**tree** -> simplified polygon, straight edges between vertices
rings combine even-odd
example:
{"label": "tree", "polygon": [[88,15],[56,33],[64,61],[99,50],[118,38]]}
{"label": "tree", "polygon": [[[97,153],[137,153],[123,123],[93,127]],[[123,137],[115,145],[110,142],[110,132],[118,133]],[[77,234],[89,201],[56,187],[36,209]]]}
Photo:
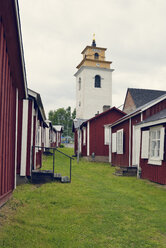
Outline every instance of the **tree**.
{"label": "tree", "polygon": [[51,121],[53,125],[63,125],[64,127],[64,136],[69,136],[73,137],[72,128],[74,118],[75,120],[76,114],[76,109],[73,110],[73,112],[71,112],[71,107],[69,106],[68,108],[64,109],[65,108],[60,108],[56,110],[50,110],[48,116],[49,116],[49,120]]}

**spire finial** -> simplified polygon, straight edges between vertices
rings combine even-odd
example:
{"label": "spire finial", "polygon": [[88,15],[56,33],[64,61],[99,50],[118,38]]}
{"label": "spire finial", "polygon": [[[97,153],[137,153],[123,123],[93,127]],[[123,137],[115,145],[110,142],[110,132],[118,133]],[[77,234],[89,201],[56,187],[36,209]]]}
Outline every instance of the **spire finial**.
{"label": "spire finial", "polygon": [[92,46],[96,47],[95,34],[95,32],[93,35]]}
{"label": "spire finial", "polygon": [[95,33],[93,33],[93,40],[95,40]]}

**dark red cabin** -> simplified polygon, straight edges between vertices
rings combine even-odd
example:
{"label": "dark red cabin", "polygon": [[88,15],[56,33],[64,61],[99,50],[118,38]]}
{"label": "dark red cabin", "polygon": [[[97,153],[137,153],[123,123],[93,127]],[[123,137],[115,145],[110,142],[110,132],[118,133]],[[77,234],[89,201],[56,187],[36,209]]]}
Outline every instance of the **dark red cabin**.
{"label": "dark red cabin", "polygon": [[25,69],[21,35],[20,22],[19,18],[18,5],[17,1],[5,0],[1,0],[0,3],[0,206],[7,200],[15,187],[16,178],[17,144],[17,128],[19,116],[19,111],[21,107],[19,104],[19,100],[27,97],[27,87]]}

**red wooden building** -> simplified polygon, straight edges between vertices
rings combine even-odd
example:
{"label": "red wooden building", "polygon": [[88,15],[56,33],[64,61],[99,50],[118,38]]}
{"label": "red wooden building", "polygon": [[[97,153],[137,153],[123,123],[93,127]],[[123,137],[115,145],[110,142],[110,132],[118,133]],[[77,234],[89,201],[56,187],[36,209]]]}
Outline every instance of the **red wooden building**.
{"label": "red wooden building", "polygon": [[23,52],[21,33],[19,14],[18,8],[18,4],[16,0],[1,0],[0,3],[0,206],[8,199],[12,192],[15,187],[16,181],[16,172],[17,150],[17,128],[19,116],[18,101],[27,97],[27,88],[25,68]]}
{"label": "red wooden building", "polygon": [[[85,121],[81,120],[81,122],[84,122],[79,126],[75,127],[75,154],[77,153],[78,149],[79,149],[82,156],[87,158],[89,160],[93,159],[93,161],[99,161],[108,162],[109,160],[109,133],[108,124],[112,123],[119,119],[125,115],[125,113],[115,107],[113,107],[101,113],[90,119]],[[79,141],[79,147],[78,144],[78,139]],[[78,137],[78,133],[79,135],[79,140]]]}
{"label": "red wooden building", "polygon": [[52,124],[50,120],[47,120],[46,122],[49,128],[47,129],[46,130],[46,146],[49,147],[59,147],[61,143],[61,136],[63,132],[63,126],[61,125],[52,125]]}
{"label": "red wooden building", "polygon": [[53,125],[54,133],[54,142],[53,146],[56,147],[60,147],[61,143],[61,138],[63,131],[63,126],[61,125]]}
{"label": "red wooden building", "polygon": [[146,179],[162,184],[166,184],[166,137],[165,133],[166,127],[166,108],[161,111],[151,116],[143,121],[139,124],[137,126],[138,130],[141,132],[140,153],[140,157],[139,161],[138,168],[139,169],[141,178]]}
{"label": "red wooden building", "polygon": [[[134,111],[125,116],[114,123],[110,125],[111,138],[110,141],[110,161],[112,165],[124,167],[130,167],[134,166],[139,168],[140,160],[140,150],[144,152],[146,148],[145,144],[143,148],[141,145],[141,128],[145,127],[140,124],[147,121],[150,118],[152,118],[161,111],[166,109],[166,94],[165,94],[139,107]],[[152,169],[154,172],[154,166],[150,166],[150,170],[147,173]],[[148,126],[145,128],[150,128],[151,124],[145,124]],[[159,178],[155,182],[162,182]],[[141,167],[142,165],[144,160],[141,159]],[[146,174],[146,179],[151,177]],[[142,169],[142,175],[145,175],[143,171]],[[163,160],[165,159],[163,156]],[[149,147],[148,150],[149,153]]]}
{"label": "red wooden building", "polygon": [[[42,157],[43,147],[46,146],[46,128],[48,127],[45,121],[46,118],[41,98],[39,94],[29,89],[28,90],[28,99],[20,100],[19,103],[19,107],[20,117],[18,121],[18,125],[17,154],[17,174],[18,184],[20,181],[20,176],[22,180],[24,177],[31,176],[31,168],[35,169],[41,167],[42,163]],[[34,148],[32,152],[32,147],[34,147],[37,146],[39,147]]]}

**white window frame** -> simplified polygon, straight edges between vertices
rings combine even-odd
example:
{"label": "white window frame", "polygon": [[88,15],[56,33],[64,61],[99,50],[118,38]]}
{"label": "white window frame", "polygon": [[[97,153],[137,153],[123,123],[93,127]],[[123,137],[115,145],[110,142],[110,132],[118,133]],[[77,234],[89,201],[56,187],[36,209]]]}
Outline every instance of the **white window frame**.
{"label": "white window frame", "polygon": [[[156,127],[151,127],[149,133],[149,155],[148,164],[161,165],[162,163],[162,161],[164,157],[163,154],[164,156],[164,144],[165,132],[165,128],[162,126],[158,126]],[[159,141],[160,146],[159,147],[159,155],[157,156],[153,156],[151,155],[152,149],[152,142],[156,142],[157,144]],[[157,132],[159,132],[160,130],[160,136],[159,138],[155,137],[157,138],[152,138],[152,133],[154,133],[155,132],[157,136]],[[156,145],[154,151],[156,154]]]}
{"label": "white window frame", "polygon": [[83,127],[83,145],[87,144],[86,143],[86,127]]}
{"label": "white window frame", "polygon": [[104,126],[104,145],[109,145],[109,126]]}
{"label": "white window frame", "polygon": [[123,129],[121,129],[117,131],[117,136],[116,134],[117,143],[116,141],[117,145],[117,154],[123,154]]}
{"label": "white window frame", "polygon": [[116,153],[117,149],[116,140],[116,132],[114,133],[112,133],[112,153]]}

